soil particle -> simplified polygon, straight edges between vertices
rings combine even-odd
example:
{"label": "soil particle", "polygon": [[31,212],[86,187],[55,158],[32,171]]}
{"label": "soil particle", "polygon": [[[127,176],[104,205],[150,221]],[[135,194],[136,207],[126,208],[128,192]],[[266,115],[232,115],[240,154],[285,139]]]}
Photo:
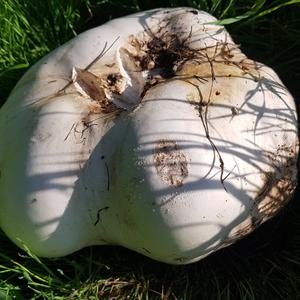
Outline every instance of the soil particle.
{"label": "soil particle", "polygon": [[231,109],[232,117],[233,117],[239,114],[239,112],[238,108],[234,107],[231,107]]}
{"label": "soil particle", "polygon": [[117,82],[121,80],[122,78],[121,74],[109,74],[107,77],[107,81],[109,86],[114,86]]}

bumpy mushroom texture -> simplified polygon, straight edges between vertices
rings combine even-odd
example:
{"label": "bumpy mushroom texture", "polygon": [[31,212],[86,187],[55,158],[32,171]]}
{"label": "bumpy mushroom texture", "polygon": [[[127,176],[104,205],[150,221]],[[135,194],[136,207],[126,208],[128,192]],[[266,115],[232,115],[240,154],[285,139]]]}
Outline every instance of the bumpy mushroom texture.
{"label": "bumpy mushroom texture", "polygon": [[194,262],[248,234],[259,225],[277,213],[291,198],[296,185],[296,163],[298,152],[297,119],[293,98],[272,69],[245,56],[224,28],[215,24],[216,19],[207,13],[189,8],[151,10],[118,19],[84,33],[49,54],[31,68],[18,83],[0,112],[0,225],[10,239],[21,247],[27,247],[39,256],[54,257],[66,255],[88,245],[112,244],[124,246],[157,260],[173,264],[184,264]]}

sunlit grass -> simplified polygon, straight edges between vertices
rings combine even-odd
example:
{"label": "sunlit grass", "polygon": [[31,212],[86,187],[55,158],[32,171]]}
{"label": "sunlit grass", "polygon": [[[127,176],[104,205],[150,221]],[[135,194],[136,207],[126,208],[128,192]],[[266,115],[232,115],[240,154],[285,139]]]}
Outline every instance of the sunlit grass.
{"label": "sunlit grass", "polygon": [[[235,245],[222,250],[195,264],[175,267],[156,262],[128,250],[115,247],[90,247],[61,259],[40,259],[29,252],[25,253],[12,244],[1,231],[0,236],[0,299],[160,299],[291,299],[299,299],[300,291],[300,205],[295,199],[284,212]],[[300,41],[300,1],[284,1],[208,0],[142,1],[132,0],[126,1],[100,0],[96,1],[57,0],[41,1],[1,0],[0,8],[0,101],[4,102],[10,91],[24,72],[42,56],[84,30],[99,25],[112,18],[155,7],[178,6],[189,6],[209,11],[222,20],[236,41],[250,57],[268,64],[274,68],[297,100],[300,96],[300,57],[299,53]]]}

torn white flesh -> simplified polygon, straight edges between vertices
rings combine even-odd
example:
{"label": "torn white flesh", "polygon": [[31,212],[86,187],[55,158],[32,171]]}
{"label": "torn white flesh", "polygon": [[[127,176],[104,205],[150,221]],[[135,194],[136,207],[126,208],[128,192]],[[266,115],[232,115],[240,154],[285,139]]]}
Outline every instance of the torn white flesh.
{"label": "torn white flesh", "polygon": [[[116,60],[115,64],[119,67],[119,73],[113,73],[107,76],[97,76],[87,70],[83,70],[75,67],[72,70],[72,81],[77,91],[83,96],[91,101],[100,102],[105,100],[112,103],[117,107],[129,111],[133,109],[139,104],[141,95],[145,85],[145,78],[148,78],[147,72],[138,71],[134,61],[123,49],[118,49],[116,52]],[[117,88],[113,88],[111,84],[112,80],[117,81]]]}
{"label": "torn white flesh", "polygon": [[[95,102],[99,102],[98,95],[101,101],[113,103],[115,107],[125,110],[130,111],[137,107],[141,100],[146,85],[152,86],[156,79],[160,80],[165,78],[165,67],[168,63],[169,55],[176,51],[173,39],[176,35],[176,41],[180,47],[184,46],[192,50],[201,49],[215,45],[224,40],[229,44],[233,44],[231,37],[228,34],[221,26],[205,24],[217,20],[204,12],[201,12],[203,19],[199,23],[199,18],[190,11],[183,15],[180,10],[175,10],[170,15],[159,11],[155,17],[151,17],[147,19],[147,25],[140,31],[130,35],[124,39],[122,46],[116,47],[112,60],[105,63],[105,67],[112,66],[111,75],[109,68],[101,72],[97,71],[104,65],[100,61],[86,70],[77,68],[77,66],[73,66],[72,76],[72,80],[77,91],[87,99]],[[151,47],[158,48],[162,47],[164,52],[161,58],[156,62],[151,59]],[[117,87],[112,86],[109,76],[114,75],[117,77]],[[148,60],[145,66],[141,60],[147,56]],[[178,66],[175,63],[171,71],[175,73]],[[144,28],[151,28],[150,32]],[[170,53],[167,53],[169,48],[171,48]],[[178,57],[182,56],[179,52]],[[118,20],[112,21],[117,23]]]}

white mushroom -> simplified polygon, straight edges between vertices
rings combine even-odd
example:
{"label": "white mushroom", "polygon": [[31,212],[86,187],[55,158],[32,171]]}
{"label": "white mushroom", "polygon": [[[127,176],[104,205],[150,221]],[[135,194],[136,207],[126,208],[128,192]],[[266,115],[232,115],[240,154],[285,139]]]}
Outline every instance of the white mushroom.
{"label": "white mushroom", "polygon": [[53,257],[63,256],[89,245],[114,244],[123,246],[163,262],[174,264],[184,264],[196,261],[244,236],[278,212],[292,196],[296,185],[298,145],[296,109],[293,98],[273,70],[246,57],[232,40],[224,27],[215,24],[216,19],[207,13],[187,8],[152,10],[113,20],[104,25],[85,32],[49,54],[31,68],[19,82],[0,111],[0,226],[11,240],[21,247],[26,246],[38,256]]}

